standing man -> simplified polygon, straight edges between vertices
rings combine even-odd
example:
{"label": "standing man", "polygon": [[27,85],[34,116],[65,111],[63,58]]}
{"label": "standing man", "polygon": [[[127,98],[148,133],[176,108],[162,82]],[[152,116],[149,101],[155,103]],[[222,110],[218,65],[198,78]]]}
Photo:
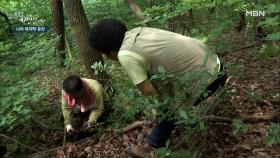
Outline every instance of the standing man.
{"label": "standing man", "polygon": [[[217,55],[211,52],[204,43],[196,39],[188,37],[175,33],[154,28],[144,27],[138,27],[128,31],[125,25],[121,21],[114,19],[105,19],[99,21],[92,27],[90,35],[90,44],[98,51],[103,53],[108,58],[120,62],[132,81],[145,96],[153,96],[157,97],[161,100],[169,96],[176,96],[176,94],[186,94],[183,102],[187,105],[196,105],[208,97],[201,94],[207,90],[209,96],[220,86],[224,85],[226,79],[226,75],[217,75],[224,70]],[[151,133],[147,138],[147,145],[137,147],[132,149],[132,153],[138,156],[144,156],[152,147],[157,148],[164,146],[171,133],[174,128],[174,123],[169,121],[161,121],[156,124]],[[166,74],[173,77],[168,79],[172,88],[167,88],[164,82],[154,82],[149,80],[151,76],[159,73],[159,67],[163,67]],[[179,87],[179,79],[189,75],[192,78],[189,87]],[[182,89],[188,89],[185,91]]]}

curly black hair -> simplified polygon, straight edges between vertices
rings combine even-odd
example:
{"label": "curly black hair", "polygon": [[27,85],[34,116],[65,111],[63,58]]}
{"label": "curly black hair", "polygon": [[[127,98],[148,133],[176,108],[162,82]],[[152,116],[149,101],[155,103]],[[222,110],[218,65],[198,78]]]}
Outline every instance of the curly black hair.
{"label": "curly black hair", "polygon": [[105,54],[109,54],[111,50],[112,51],[118,51],[120,48],[124,38],[127,28],[125,24],[120,21],[116,19],[104,19],[99,21],[91,28],[90,33],[89,39],[90,45],[96,49],[98,51]]}
{"label": "curly black hair", "polygon": [[69,94],[70,93],[80,92],[81,91],[83,87],[83,83],[80,77],[76,75],[71,75],[67,77],[63,82],[63,89],[65,92]]}

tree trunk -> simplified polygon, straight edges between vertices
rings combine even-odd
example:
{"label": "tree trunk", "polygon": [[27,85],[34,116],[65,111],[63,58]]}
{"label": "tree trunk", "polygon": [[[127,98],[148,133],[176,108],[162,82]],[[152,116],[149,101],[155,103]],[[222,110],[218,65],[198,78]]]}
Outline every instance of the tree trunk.
{"label": "tree trunk", "polygon": [[69,41],[68,42],[67,38],[65,34],[65,43],[68,53],[69,58],[72,59],[71,47]]}
{"label": "tree trunk", "polygon": [[[260,25],[256,24],[256,36],[261,39],[265,38],[267,35],[267,33],[265,29]],[[260,17],[260,19],[259,17],[260,21],[258,21],[258,23],[262,21],[265,21],[266,17]],[[276,33],[276,30],[275,31]]]}
{"label": "tree trunk", "polygon": [[12,26],[10,22],[8,17],[4,12],[0,11],[0,15],[4,17],[5,20],[8,25],[9,33],[12,34],[13,33],[12,28]]}
{"label": "tree trunk", "polygon": [[154,4],[153,0],[148,0],[149,8],[151,8]]}
{"label": "tree trunk", "polygon": [[180,18],[179,19],[179,20],[181,23],[183,27],[183,33],[182,33],[184,36],[185,32],[186,31],[187,31],[190,37],[191,35],[191,29],[194,25],[193,11],[192,8],[190,9]]}
{"label": "tree trunk", "polygon": [[246,24],[245,16],[245,12],[239,12],[239,16],[240,18],[238,23],[235,28],[236,28],[239,33],[242,29],[243,29]]}
{"label": "tree trunk", "polygon": [[94,71],[91,67],[93,63],[103,61],[101,53],[99,53],[93,48],[89,45],[89,40],[88,42],[89,36],[89,32],[90,28],[83,8],[81,0],[63,0],[70,24],[79,49],[81,55],[87,72],[90,78],[100,79],[104,74],[101,73],[97,76],[94,75]]}
{"label": "tree trunk", "polygon": [[63,9],[63,5],[62,0],[52,0],[51,5],[52,9],[52,13],[54,29],[58,36],[59,36],[59,40],[57,42],[56,46],[56,50],[59,56],[61,61],[61,65],[62,67],[64,66],[65,52],[65,33],[64,20]]}
{"label": "tree trunk", "polygon": [[131,10],[139,19],[144,20],[144,14],[138,5],[132,0],[125,0],[126,4],[127,3]]}
{"label": "tree trunk", "polygon": [[[175,32],[175,20],[173,16],[170,20],[169,18],[169,27],[170,31]],[[174,0],[169,0],[170,6],[171,4],[169,11],[171,15],[174,11]]]}
{"label": "tree trunk", "polygon": [[193,13],[193,9],[192,8],[188,10],[188,18],[190,26],[191,27],[195,26],[194,25],[194,20]]}

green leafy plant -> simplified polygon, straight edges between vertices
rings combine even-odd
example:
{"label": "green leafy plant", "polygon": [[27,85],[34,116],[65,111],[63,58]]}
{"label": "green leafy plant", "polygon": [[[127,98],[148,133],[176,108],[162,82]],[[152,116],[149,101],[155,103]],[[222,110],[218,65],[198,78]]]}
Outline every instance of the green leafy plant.
{"label": "green leafy plant", "polygon": [[121,69],[120,65],[113,63],[106,63],[102,64],[100,61],[99,63],[95,63],[91,66],[95,71],[96,74],[103,72],[105,72],[111,76],[112,76],[112,79],[110,79],[113,84],[113,88],[114,90],[117,94],[112,97],[112,105],[114,105],[113,110],[114,108],[114,112],[110,114],[108,121],[110,122],[112,121],[114,127],[116,128],[120,128],[120,126],[124,126],[126,123],[134,120],[143,112],[147,105],[145,105],[143,97],[139,91],[135,89],[135,88],[129,78],[124,76],[128,74]]}
{"label": "green leafy plant", "polygon": [[233,119],[233,125],[234,131],[233,129],[233,134],[244,133],[248,132],[249,128],[248,125],[247,125],[244,123],[239,119]]}
{"label": "green leafy plant", "polygon": [[[49,94],[45,89],[38,87],[37,80],[33,75],[37,73],[46,66],[50,66],[52,64],[56,65],[55,57],[51,50],[56,39],[49,36],[40,35],[36,36],[32,35],[26,35],[26,40],[22,42],[16,44],[22,48],[19,50],[14,50],[15,45],[14,44],[6,48],[5,52],[0,54],[1,58],[6,59],[4,62],[1,62],[1,81],[2,79],[0,94],[1,99],[0,114],[1,116],[0,120],[0,124],[1,130],[6,131],[10,131],[17,127],[28,127],[31,123],[33,117],[36,117],[33,112],[33,105],[38,105],[42,106],[40,102]],[[37,43],[32,42],[36,38],[38,38]]]}
{"label": "green leafy plant", "polygon": [[155,157],[160,158],[198,158],[202,157],[200,153],[196,151],[187,151],[183,150],[175,151],[171,151],[170,149],[166,148],[160,148],[156,150],[155,151]]}
{"label": "green leafy plant", "polygon": [[280,53],[279,54],[280,50],[280,47],[276,45],[271,45],[263,44],[260,50],[259,51],[259,56],[264,59],[269,59],[267,58],[278,56]]}
{"label": "green leafy plant", "polygon": [[280,123],[270,123],[268,134],[268,135],[266,139],[266,144],[270,146],[274,144],[280,144]]}

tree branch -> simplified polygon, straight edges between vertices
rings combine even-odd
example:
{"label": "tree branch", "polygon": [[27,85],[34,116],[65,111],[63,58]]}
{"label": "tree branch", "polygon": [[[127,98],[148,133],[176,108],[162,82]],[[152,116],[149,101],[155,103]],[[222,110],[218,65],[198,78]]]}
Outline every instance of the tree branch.
{"label": "tree branch", "polygon": [[0,134],[0,137],[3,137],[14,142],[19,144],[24,147],[32,151],[38,152],[40,150],[34,149],[32,148],[26,145],[25,145],[17,140],[14,139],[3,134]]}
{"label": "tree branch", "polygon": [[[241,121],[251,123],[267,121],[274,121],[279,120],[280,113],[278,112],[274,112],[274,113],[267,115],[253,116],[255,115],[247,116],[242,116],[240,119]],[[213,122],[226,122],[231,123],[233,119],[233,118],[222,117],[212,116],[207,116],[204,118],[208,121]]]}

